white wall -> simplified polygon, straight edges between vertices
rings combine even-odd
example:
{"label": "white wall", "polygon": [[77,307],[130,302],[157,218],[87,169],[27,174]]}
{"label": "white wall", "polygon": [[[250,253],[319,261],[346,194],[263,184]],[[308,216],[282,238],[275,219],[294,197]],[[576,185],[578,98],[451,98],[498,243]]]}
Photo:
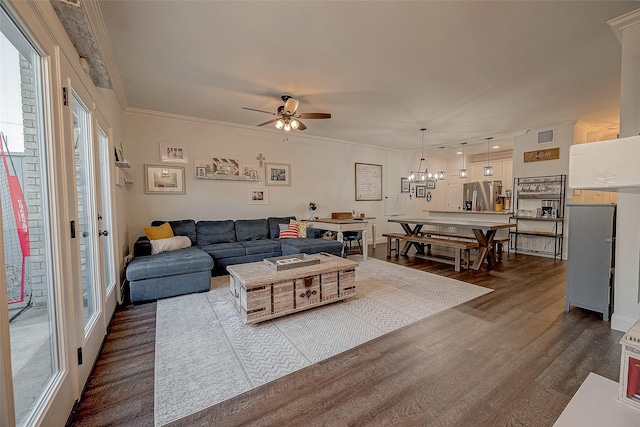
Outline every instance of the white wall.
{"label": "white wall", "polygon": [[[133,243],[143,233],[142,228],[149,225],[152,220],[171,220],[178,219],[211,220],[264,218],[271,216],[295,215],[299,218],[308,218],[307,203],[313,200],[318,206],[317,216],[329,217],[331,212],[356,210],[377,218],[377,237],[387,231],[398,231],[398,224],[387,224],[383,201],[355,201],[355,162],[378,164],[383,165],[383,195],[400,195],[400,176],[406,176],[414,158],[411,154],[397,151],[330,140],[308,137],[303,134],[278,132],[157,114],[136,112],[125,114],[124,154],[131,165],[130,173],[135,184],[127,188],[128,230],[129,243]],[[264,186],[264,167],[260,169],[260,182],[198,180],[194,177],[193,160],[218,157],[235,159],[242,163],[258,165],[256,158],[261,152],[268,162],[291,164],[292,187]],[[145,195],[143,171],[145,164],[159,164],[159,146],[161,142],[186,146],[189,162],[186,166],[186,195]],[[265,187],[269,193],[269,205],[247,205],[248,188]],[[407,216],[420,215],[427,204],[424,199],[407,201]]]}
{"label": "white wall", "polygon": [[[533,129],[522,135],[514,138],[513,157],[513,177],[530,177],[561,174],[568,174],[569,168],[569,147],[573,144],[574,138],[574,123],[568,124],[559,124],[539,129]],[[560,147],[560,159],[553,160],[524,163],[524,153],[527,152],[552,148]],[[538,131],[554,130],[554,140],[548,143],[538,144]]]}
{"label": "white wall", "polygon": [[[640,242],[640,195],[620,192],[618,196],[615,279],[614,310],[611,324],[613,329],[627,331],[640,317],[640,281],[639,266],[640,250],[638,242]],[[638,76],[640,71],[640,15],[636,12],[631,14],[629,22],[625,22],[622,30],[622,64],[621,87],[620,124],[620,136],[625,137],[640,134],[640,123],[637,119],[640,115],[640,80]]]}

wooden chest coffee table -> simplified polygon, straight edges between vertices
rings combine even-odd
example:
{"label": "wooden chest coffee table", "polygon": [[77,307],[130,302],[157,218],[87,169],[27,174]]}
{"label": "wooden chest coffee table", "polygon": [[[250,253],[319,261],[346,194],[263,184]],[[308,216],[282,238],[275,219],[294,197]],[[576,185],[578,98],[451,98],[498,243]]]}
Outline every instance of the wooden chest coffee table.
{"label": "wooden chest coffee table", "polygon": [[246,324],[252,324],[348,298],[355,295],[355,269],[359,263],[331,255],[312,254],[320,260],[319,264],[277,271],[262,262],[251,263],[227,266],[227,270],[230,274],[230,289],[232,302]]}

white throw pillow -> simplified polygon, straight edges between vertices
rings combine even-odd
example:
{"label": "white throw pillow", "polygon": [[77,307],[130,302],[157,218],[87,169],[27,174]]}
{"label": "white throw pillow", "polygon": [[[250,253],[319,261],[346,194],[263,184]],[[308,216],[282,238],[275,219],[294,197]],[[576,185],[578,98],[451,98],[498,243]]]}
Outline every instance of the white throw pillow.
{"label": "white throw pillow", "polygon": [[164,252],[176,250],[189,247],[191,246],[191,241],[189,237],[185,236],[176,236],[168,238],[154,240],[150,240],[152,248],[152,254],[158,254]]}

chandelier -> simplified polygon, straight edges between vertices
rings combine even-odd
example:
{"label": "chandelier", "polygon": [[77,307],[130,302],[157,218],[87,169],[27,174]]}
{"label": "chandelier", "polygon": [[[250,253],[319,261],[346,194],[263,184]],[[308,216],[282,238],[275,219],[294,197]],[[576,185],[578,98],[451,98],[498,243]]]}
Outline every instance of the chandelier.
{"label": "chandelier", "polygon": [[440,149],[440,170],[441,171],[437,172],[436,177],[437,180],[445,180],[446,174],[442,166],[442,150],[446,147],[439,147]]}
{"label": "chandelier", "polygon": [[487,138],[486,137],[487,143],[487,166],[484,167],[484,176],[493,176],[493,168],[490,164],[490,151],[489,146],[492,139],[491,137]]}
{"label": "chandelier", "polygon": [[468,171],[465,167],[465,152],[464,148],[467,143],[463,142],[462,144],[461,142],[462,148],[462,169],[459,170],[459,178],[463,178],[463,179],[468,177]]}
{"label": "chandelier", "polygon": [[[429,168],[428,163],[424,156],[424,133],[426,130],[426,128],[421,128],[420,130],[422,134],[421,159],[417,171],[411,171],[407,179],[411,182],[417,181],[420,182],[432,181],[436,181],[436,175],[431,172]],[[425,169],[426,170],[422,171],[422,167],[423,161],[425,164]]]}

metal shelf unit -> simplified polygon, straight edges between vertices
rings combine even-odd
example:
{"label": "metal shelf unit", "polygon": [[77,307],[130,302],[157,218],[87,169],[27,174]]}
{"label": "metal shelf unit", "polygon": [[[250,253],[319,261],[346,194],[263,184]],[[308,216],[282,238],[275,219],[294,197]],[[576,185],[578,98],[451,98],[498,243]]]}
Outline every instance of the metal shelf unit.
{"label": "metal shelf unit", "polygon": [[[515,253],[522,252],[537,253],[554,256],[554,260],[563,258],[564,221],[566,190],[566,174],[546,176],[515,178],[513,187],[514,195],[514,215],[510,217],[510,222],[514,222],[519,225],[514,231],[510,231],[510,247]],[[541,216],[541,200],[557,201],[557,207],[555,211],[555,217],[549,216]],[[524,236],[533,239],[528,247],[524,246],[525,241]],[[546,249],[553,242],[553,249]],[[547,225],[547,229],[543,229],[543,225]],[[526,224],[526,229],[520,228]],[[543,239],[547,239],[545,245]]]}

